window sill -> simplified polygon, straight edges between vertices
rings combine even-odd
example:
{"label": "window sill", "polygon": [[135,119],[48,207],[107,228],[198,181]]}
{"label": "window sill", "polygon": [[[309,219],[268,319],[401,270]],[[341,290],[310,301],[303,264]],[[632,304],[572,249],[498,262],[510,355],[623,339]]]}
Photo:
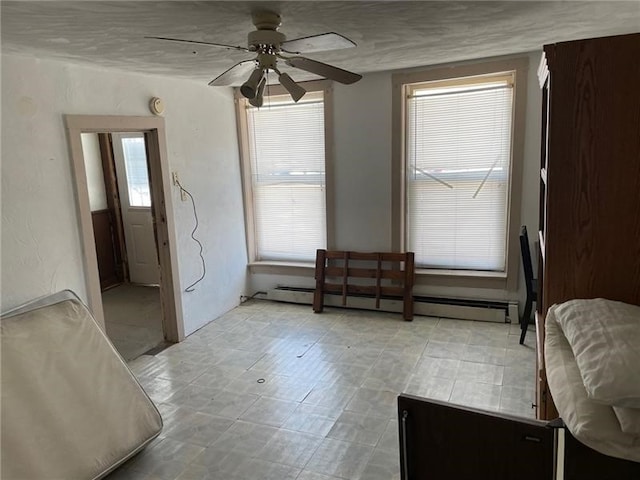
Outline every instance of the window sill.
{"label": "window sill", "polygon": [[498,278],[506,279],[507,275],[506,272],[495,272],[471,270],[457,270],[416,268],[416,275],[436,276],[453,277],[487,278],[495,279]]}
{"label": "window sill", "polygon": [[303,262],[281,261],[255,261],[248,264],[249,272],[253,274],[274,274],[289,275],[314,277],[315,269],[315,262]]}
{"label": "window sill", "polygon": [[[461,270],[416,269],[416,285],[423,285],[449,287],[507,289],[507,274],[503,272],[492,272]],[[256,261],[248,264],[249,273],[254,274],[287,275],[313,278],[315,273],[315,262],[274,261]]]}
{"label": "window sill", "polygon": [[508,277],[506,272],[490,272],[484,271],[462,270],[428,269],[416,268],[416,285],[423,285],[451,287],[498,289],[506,290],[508,286]]}

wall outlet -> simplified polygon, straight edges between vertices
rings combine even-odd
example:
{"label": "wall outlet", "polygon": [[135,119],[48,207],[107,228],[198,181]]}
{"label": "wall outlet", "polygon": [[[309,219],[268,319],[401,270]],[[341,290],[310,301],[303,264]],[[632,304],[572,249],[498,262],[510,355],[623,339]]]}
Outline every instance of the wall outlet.
{"label": "wall outlet", "polygon": [[172,172],[172,181],[173,185],[178,187],[180,189],[180,193],[181,201],[187,201],[187,196],[184,190],[181,186],[179,180],[177,171],[173,171],[175,172]]}

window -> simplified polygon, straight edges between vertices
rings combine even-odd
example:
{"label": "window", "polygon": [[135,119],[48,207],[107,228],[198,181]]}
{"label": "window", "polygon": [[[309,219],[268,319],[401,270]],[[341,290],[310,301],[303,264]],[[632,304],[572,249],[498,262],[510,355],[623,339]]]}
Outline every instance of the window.
{"label": "window", "polygon": [[470,80],[461,84],[450,85],[446,82],[433,82],[409,86],[407,101],[407,146],[407,249],[415,252],[418,265],[431,268],[504,271],[505,265],[507,208],[511,142],[512,82],[511,75]]}
{"label": "window", "polygon": [[143,136],[136,137],[132,136],[126,137],[123,136],[121,140],[125,166],[130,206],[135,207],[151,207],[151,198],[147,167],[147,162],[145,145],[145,141]]}
{"label": "window", "polygon": [[510,261],[517,260],[517,234],[520,202],[512,192],[520,188],[522,145],[522,131],[515,130],[516,110],[515,86],[517,78],[524,86],[524,81],[515,68],[506,70],[504,63],[494,66],[478,64],[457,69],[461,75],[455,75],[457,68],[394,76],[394,82],[402,93],[402,106],[397,110],[402,114],[400,147],[402,166],[395,174],[401,184],[394,193],[401,196],[399,213],[403,221],[397,225],[401,232],[395,235],[400,248],[415,252],[416,266],[431,273],[467,274],[484,272],[488,276],[498,275],[506,278]]}
{"label": "window", "polygon": [[296,104],[288,94],[282,95],[272,87],[278,93],[266,97],[263,107],[255,108],[242,98],[238,98],[243,157],[244,182],[250,257],[250,262],[314,262],[317,249],[327,247],[325,102],[326,91],[310,91]]}

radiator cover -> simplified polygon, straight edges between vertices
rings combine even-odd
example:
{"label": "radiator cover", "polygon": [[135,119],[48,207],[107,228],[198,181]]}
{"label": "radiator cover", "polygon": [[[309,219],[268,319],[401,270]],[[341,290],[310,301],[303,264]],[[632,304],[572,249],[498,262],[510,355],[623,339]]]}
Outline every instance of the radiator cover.
{"label": "radiator cover", "polygon": [[[517,303],[513,302],[486,301],[482,300],[421,296],[414,296],[414,313],[417,315],[502,323],[517,321]],[[267,298],[276,301],[312,305],[314,288],[283,286],[279,286],[268,291]],[[380,309],[375,309],[375,299],[371,297],[351,295],[347,297],[347,308],[402,313],[403,303],[399,300],[382,298],[380,302]],[[343,307],[341,295],[325,294],[324,305],[332,307]]]}

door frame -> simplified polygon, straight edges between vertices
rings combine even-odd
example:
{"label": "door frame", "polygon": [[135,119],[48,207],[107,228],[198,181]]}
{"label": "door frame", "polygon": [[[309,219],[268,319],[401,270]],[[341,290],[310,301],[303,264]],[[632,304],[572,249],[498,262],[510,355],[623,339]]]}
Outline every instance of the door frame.
{"label": "door frame", "polygon": [[160,298],[163,315],[162,321],[165,339],[172,342],[179,342],[185,338],[181,290],[178,276],[177,251],[177,240],[173,212],[170,175],[166,143],[164,117],[124,116],[63,115],[66,129],[73,169],[84,263],[85,282],[89,307],[100,326],[105,327],[94,235],[90,207],[85,164],[80,133],[144,132],[147,146],[150,182],[160,273]]}

